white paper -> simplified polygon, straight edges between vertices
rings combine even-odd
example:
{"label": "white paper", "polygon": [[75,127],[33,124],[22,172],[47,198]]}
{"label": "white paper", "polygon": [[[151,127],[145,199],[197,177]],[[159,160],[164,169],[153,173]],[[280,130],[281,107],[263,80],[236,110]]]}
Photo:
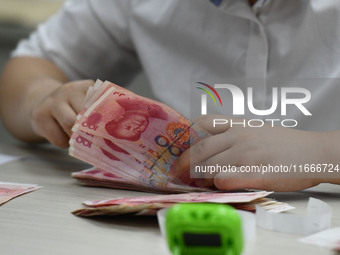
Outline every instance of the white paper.
{"label": "white paper", "polygon": [[305,243],[309,244],[313,244],[320,247],[323,247],[336,250],[340,250],[340,227],[336,227],[336,228],[327,229],[327,230],[319,232],[315,234],[299,239],[299,241]]}
{"label": "white paper", "polygon": [[260,207],[256,205],[256,219],[257,225],[265,229],[289,233],[304,235],[309,235],[329,228],[331,224],[331,210],[330,206],[326,203],[318,199],[310,198],[308,202],[307,215],[305,216],[296,215],[284,213],[275,213],[267,211]]}
{"label": "white paper", "polygon": [[0,154],[0,165],[7,163],[11,161],[12,161],[22,158],[19,156],[14,156],[10,155]]}

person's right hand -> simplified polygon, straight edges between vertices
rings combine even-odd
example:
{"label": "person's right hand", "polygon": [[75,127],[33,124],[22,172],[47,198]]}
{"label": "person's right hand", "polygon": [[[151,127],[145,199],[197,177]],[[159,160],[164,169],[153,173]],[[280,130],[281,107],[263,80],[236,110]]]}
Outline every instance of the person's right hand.
{"label": "person's right hand", "polygon": [[83,106],[87,90],[95,83],[91,80],[80,80],[63,84],[54,91],[33,104],[30,113],[31,124],[34,131],[37,135],[43,137],[51,143],[59,147],[65,148],[69,146],[68,142],[72,133],[71,129],[75,122],[77,114],[79,113]]}

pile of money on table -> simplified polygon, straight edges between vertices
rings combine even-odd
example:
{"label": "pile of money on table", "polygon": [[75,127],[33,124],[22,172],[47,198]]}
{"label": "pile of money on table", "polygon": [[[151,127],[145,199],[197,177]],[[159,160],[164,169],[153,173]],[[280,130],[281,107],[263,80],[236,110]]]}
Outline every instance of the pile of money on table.
{"label": "pile of money on table", "polygon": [[198,141],[210,135],[209,133],[167,105],[135,94],[108,81],[104,82],[98,80],[89,90],[86,97],[84,107],[77,118],[70,141],[69,154],[93,165],[93,168],[71,174],[85,185],[97,186],[163,193],[187,193],[185,194],[156,196],[146,197],[124,198],[84,202],[89,207],[74,211],[75,215],[84,216],[131,214],[146,215],[153,215],[157,210],[171,206],[179,202],[207,202],[230,203],[238,208],[248,210],[255,210],[255,205],[260,205],[269,210],[282,211],[292,209],[286,204],[265,198],[271,192],[221,193],[204,188],[197,187],[182,179],[170,179],[169,174],[173,169],[174,163],[182,152]]}
{"label": "pile of money on table", "polygon": [[191,145],[210,134],[173,109],[164,104],[135,94],[128,90],[107,81],[105,82],[97,81],[94,86],[88,91],[85,101],[85,106],[78,116],[77,121],[73,128],[73,134],[70,141],[70,154],[95,166],[95,168],[72,174],[87,185],[104,186],[116,188],[149,191],[178,193],[183,192],[203,190],[203,189],[185,184],[179,180],[170,180],[168,176],[174,163],[181,153]]}

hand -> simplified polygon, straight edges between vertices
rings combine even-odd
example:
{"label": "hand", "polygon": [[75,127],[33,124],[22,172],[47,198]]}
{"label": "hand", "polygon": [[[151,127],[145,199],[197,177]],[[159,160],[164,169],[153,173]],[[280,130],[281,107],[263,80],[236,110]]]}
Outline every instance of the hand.
{"label": "hand", "polygon": [[72,133],[71,129],[75,122],[77,114],[79,113],[83,106],[87,89],[95,83],[91,80],[81,80],[79,81],[70,82],[64,84],[44,97],[33,105],[31,111],[31,125],[36,134],[46,139],[54,145],[65,148],[69,146],[68,143],[70,137]]}
{"label": "hand", "polygon": [[[221,165],[219,166],[236,166],[237,171],[243,166],[266,166],[270,165],[275,166],[289,166],[292,164],[300,165],[298,164],[326,163],[327,151],[324,146],[329,140],[327,132],[314,132],[304,131],[281,127],[271,127],[271,125],[265,125],[262,127],[244,127],[240,125],[235,125],[231,127],[227,125],[218,125],[214,128],[211,121],[215,118],[226,118],[226,116],[207,115],[198,119],[196,123],[210,132],[212,136],[206,138],[191,147],[180,156],[175,166],[175,176],[179,177],[188,173],[190,166],[200,165],[211,166]],[[221,172],[215,175],[205,176],[205,179],[198,179],[195,183],[204,186],[215,185],[218,189],[225,190],[244,188],[250,188],[271,190],[278,191],[294,191],[303,189],[314,186],[320,183],[320,179],[306,173],[304,177],[294,178],[286,177],[276,178],[271,176],[259,174],[253,175],[251,179],[248,173],[225,173]]]}

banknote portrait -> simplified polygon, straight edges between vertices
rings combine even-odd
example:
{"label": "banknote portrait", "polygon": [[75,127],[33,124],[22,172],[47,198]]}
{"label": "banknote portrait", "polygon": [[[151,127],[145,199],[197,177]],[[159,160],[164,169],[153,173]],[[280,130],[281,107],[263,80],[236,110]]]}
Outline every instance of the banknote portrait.
{"label": "banknote portrait", "polygon": [[147,129],[149,122],[149,118],[156,118],[164,120],[167,120],[167,113],[158,105],[135,99],[125,98],[120,99],[116,99],[119,106],[123,108],[122,114],[116,118],[106,123],[105,128],[109,135],[119,139],[123,139],[131,141],[135,141],[139,140],[142,133]]}

